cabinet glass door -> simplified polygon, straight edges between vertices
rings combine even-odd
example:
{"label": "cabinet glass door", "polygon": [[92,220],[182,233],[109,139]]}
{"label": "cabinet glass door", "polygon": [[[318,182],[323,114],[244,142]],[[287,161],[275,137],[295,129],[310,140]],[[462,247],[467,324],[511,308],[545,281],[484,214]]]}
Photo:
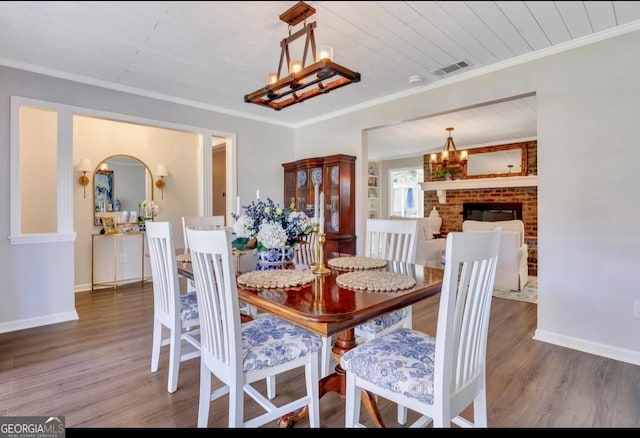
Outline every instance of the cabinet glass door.
{"label": "cabinet glass door", "polygon": [[332,253],[355,254],[355,156],[337,154],[332,156],[307,158],[282,164],[284,171],[284,200],[287,205],[293,204],[296,210],[305,212],[310,218],[314,218],[314,205],[320,201],[316,195],[316,186],[318,195],[322,192],[323,204],[322,210],[317,212],[318,218],[323,217],[321,227],[326,235],[325,248],[325,256]]}
{"label": "cabinet glass door", "polygon": [[297,205],[296,200],[296,192],[295,187],[296,171],[284,171],[284,183],[285,193],[284,198],[286,207],[292,204]]}
{"label": "cabinet glass door", "polygon": [[296,210],[305,212],[307,211],[309,187],[310,185],[310,177],[308,169],[298,169],[296,175],[296,188],[297,197],[295,206]]}
{"label": "cabinet glass door", "polygon": [[325,210],[325,232],[334,233],[338,233],[340,230],[340,169],[339,165],[332,165],[327,167],[327,175],[324,194]]}

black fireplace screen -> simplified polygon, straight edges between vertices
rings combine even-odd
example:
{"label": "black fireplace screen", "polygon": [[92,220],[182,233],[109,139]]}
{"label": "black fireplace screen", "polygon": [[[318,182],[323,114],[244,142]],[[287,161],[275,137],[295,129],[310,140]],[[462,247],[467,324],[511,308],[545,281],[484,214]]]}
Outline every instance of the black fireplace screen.
{"label": "black fireplace screen", "polygon": [[495,221],[512,220],[517,219],[522,220],[522,203],[493,203],[463,203],[463,220],[472,220],[493,222]]}

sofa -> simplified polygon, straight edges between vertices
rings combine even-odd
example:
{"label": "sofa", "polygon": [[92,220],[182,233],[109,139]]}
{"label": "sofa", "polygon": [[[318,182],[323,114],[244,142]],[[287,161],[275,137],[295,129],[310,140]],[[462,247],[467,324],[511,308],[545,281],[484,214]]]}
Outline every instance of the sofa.
{"label": "sofa", "polygon": [[446,245],[446,239],[442,238],[435,238],[434,235],[439,235],[442,222],[442,219],[438,216],[432,216],[420,218],[394,216],[390,216],[389,219],[404,220],[418,220],[418,236],[416,244],[416,255],[415,264],[428,265],[440,264],[441,255]]}
{"label": "sofa", "polygon": [[489,222],[472,220],[464,220],[462,226],[463,232],[482,232],[491,231],[498,227],[502,228],[502,233],[496,272],[495,282],[494,287],[497,289],[519,291],[528,282],[528,265],[527,261],[528,253],[528,248],[524,241],[524,224],[522,220],[513,220]]}

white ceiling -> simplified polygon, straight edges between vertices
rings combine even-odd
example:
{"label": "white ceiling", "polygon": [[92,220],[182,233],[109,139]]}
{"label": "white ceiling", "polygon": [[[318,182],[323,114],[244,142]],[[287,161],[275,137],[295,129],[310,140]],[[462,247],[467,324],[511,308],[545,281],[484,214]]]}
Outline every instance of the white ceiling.
{"label": "white ceiling", "polygon": [[[640,1],[441,1],[308,1],[317,11],[307,22],[316,21],[316,43],[333,45],[336,62],[361,74],[362,81],[278,111],[244,102],[244,95],[263,87],[267,72],[277,70],[281,40],[288,35],[288,26],[278,18],[297,1],[242,2],[206,1],[83,2],[0,1],[0,64],[92,84],[294,127],[325,117],[416,92],[439,81],[526,58],[582,44],[640,28]],[[453,136],[459,148],[536,137],[535,97],[530,97],[370,131],[369,136],[370,157],[379,159],[415,155],[443,147],[447,126],[454,126]],[[469,67],[450,74],[439,75],[431,72],[460,61],[468,62]],[[409,84],[409,76],[420,75],[425,81],[417,88]]]}
{"label": "white ceiling", "polygon": [[455,111],[445,114],[433,116],[389,126],[368,130],[368,154],[370,161],[420,156],[427,153],[441,151],[449,134],[445,128],[453,126],[452,137],[457,148],[462,149],[515,142],[534,139],[537,137],[536,96],[524,96],[503,101]]}

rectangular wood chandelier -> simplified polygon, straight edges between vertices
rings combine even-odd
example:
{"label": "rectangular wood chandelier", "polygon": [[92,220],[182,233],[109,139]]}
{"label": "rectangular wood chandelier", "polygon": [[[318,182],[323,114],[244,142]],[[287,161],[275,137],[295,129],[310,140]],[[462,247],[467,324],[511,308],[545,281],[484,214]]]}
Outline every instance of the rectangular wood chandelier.
{"label": "rectangular wood chandelier", "polygon": [[[269,73],[266,86],[244,96],[245,102],[252,103],[278,110],[355,82],[359,82],[361,78],[360,74],[333,62],[333,51],[331,47],[323,46],[317,52],[314,31],[317,22],[306,24],[306,18],[314,14],[316,9],[301,1],[279,16],[280,20],[289,24],[289,35],[280,42],[281,52],[277,73]],[[292,59],[289,48],[290,43],[306,36],[302,58],[300,61]],[[292,34],[292,27],[298,24],[305,20],[305,27]],[[307,65],[310,50],[312,63]]]}

